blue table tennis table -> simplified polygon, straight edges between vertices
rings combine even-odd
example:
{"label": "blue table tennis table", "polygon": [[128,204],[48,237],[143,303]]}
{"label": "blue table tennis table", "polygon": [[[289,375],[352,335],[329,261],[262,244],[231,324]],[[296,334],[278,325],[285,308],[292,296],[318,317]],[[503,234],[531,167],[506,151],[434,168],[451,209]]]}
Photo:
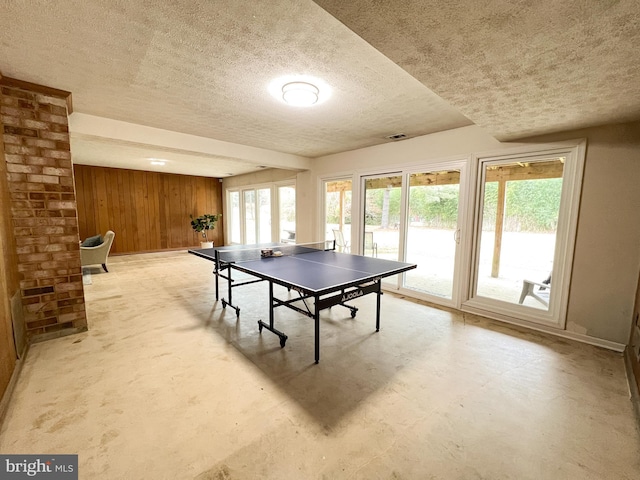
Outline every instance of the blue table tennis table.
{"label": "blue table tennis table", "polygon": [[[275,328],[274,309],[283,306],[313,319],[315,324],[315,363],[319,363],[320,341],[320,311],[339,304],[349,309],[353,319],[359,309],[345,302],[373,293],[377,296],[376,317],[376,331],[380,330],[380,303],[382,279],[416,268],[415,264],[335,252],[335,241],[312,244],[296,244],[274,243],[251,245],[238,245],[189,250],[190,253],[214,262],[216,300],[219,300],[219,278],[227,279],[227,299],[222,299],[223,307],[231,306],[239,317],[240,308],[232,304],[232,289],[247,284],[265,281],[269,283],[269,322],[258,321],[260,333],[264,328],[279,336],[281,348],[285,346],[288,336]],[[274,297],[274,285],[280,285],[299,294],[293,298],[282,299]],[[238,281],[232,278],[232,269],[252,276],[251,280]],[[312,309],[307,303],[308,298],[314,300]]]}

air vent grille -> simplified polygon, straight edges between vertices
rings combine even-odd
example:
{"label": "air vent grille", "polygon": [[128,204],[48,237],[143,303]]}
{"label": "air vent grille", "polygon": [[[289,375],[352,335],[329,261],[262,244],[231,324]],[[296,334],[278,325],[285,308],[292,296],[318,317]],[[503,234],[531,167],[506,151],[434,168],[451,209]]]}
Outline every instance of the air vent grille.
{"label": "air vent grille", "polygon": [[395,134],[387,136],[386,138],[395,141],[405,139],[407,138],[407,135],[403,133],[397,133],[399,134]]}

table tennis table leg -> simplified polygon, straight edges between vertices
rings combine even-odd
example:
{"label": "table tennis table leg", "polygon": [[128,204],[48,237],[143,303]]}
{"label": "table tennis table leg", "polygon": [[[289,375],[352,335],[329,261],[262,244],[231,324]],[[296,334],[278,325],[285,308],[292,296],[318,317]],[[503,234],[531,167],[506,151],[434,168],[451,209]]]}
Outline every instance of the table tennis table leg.
{"label": "table tennis table leg", "polygon": [[381,280],[380,278],[377,282],[376,303],[377,304],[376,309],[376,332],[378,332],[380,328],[380,318],[381,296],[382,295],[381,288]]}
{"label": "table tennis table leg", "polygon": [[320,312],[318,306],[319,301],[319,297],[316,295],[315,302],[314,312],[315,334],[315,363],[317,364],[319,363],[320,341]]}
{"label": "table tennis table leg", "polygon": [[273,282],[269,281],[269,301],[270,305],[269,320],[269,324],[264,323],[262,320],[258,320],[259,331],[262,332],[262,329],[265,328],[275,334],[280,338],[280,345],[283,349],[289,336],[276,329],[274,323],[274,312],[276,305],[274,301],[273,288]]}
{"label": "table tennis table leg", "polygon": [[[223,298],[222,301],[223,308],[226,308],[227,305],[233,308],[236,312],[236,316],[239,317],[240,308],[238,306],[234,306],[232,302],[232,283],[233,283],[231,271],[231,267],[228,265],[222,268],[226,268],[228,272],[226,277],[228,282],[228,300]],[[217,282],[217,275],[216,280]]]}
{"label": "table tennis table leg", "polygon": [[218,266],[216,266],[213,272],[213,273],[215,276],[215,298],[217,302],[219,299],[219,275]]}

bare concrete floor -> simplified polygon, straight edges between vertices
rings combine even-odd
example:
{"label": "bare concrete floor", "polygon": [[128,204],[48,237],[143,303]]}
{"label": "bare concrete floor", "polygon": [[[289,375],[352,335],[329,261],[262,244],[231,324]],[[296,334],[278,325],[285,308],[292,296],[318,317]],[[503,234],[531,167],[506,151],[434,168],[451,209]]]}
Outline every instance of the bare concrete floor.
{"label": "bare concrete floor", "polygon": [[277,326],[290,336],[285,349],[280,348],[278,338],[266,330],[259,334],[256,321],[268,318],[265,282],[237,289],[235,298],[242,309],[240,318],[214,301],[212,263],[183,252],[111,257],[108,275],[94,270],[92,285],[85,285],[90,331],[32,346],[0,434],[1,453],[78,453],[80,479],[640,479],[640,443],[621,355],[475,317],[439,310],[386,293],[382,299],[382,329],[375,334],[375,297],[369,295],[354,302],[360,309],[355,319],[342,307],[323,312],[320,365],[313,364],[313,322],[291,311],[276,312]]}

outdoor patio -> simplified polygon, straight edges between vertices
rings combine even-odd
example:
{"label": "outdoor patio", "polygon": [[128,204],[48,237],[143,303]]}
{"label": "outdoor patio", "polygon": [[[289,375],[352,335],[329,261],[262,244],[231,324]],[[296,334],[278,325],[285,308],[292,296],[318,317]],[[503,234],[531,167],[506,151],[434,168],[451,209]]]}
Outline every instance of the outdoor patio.
{"label": "outdoor patio", "polygon": [[[499,274],[497,278],[491,277],[492,259],[494,244],[492,232],[485,232],[481,248],[478,282],[478,295],[513,303],[518,303],[524,279],[540,282],[548,277],[552,269],[555,235],[549,233],[503,232]],[[406,274],[405,287],[429,294],[446,298],[450,297],[452,289],[455,248],[454,229],[437,229],[418,226],[409,226],[407,238],[407,261],[418,264],[418,268]],[[379,258],[397,260],[400,230],[376,228],[367,226],[367,231],[373,232]],[[531,307],[545,309],[546,307],[531,297],[527,297],[523,304]],[[351,232],[350,224],[342,228],[345,238],[350,238]],[[329,232],[327,238],[333,238],[331,230],[339,225],[327,225]],[[354,253],[357,249],[352,247],[350,252]],[[369,249],[365,254],[372,255]]]}

